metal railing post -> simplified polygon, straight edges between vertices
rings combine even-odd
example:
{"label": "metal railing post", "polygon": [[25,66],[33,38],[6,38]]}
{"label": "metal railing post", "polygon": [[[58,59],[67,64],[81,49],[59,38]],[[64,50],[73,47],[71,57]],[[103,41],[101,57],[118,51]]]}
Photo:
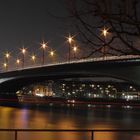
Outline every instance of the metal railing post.
{"label": "metal railing post", "polygon": [[94,130],[91,130],[91,140],[94,140]]}
{"label": "metal railing post", "polygon": [[17,130],[15,130],[15,140],[17,140]]}
{"label": "metal railing post", "polygon": [[140,129],[99,129],[101,130],[97,129],[75,129],[77,130],[73,129],[1,129],[0,127],[0,132],[10,132],[14,133],[14,140],[18,140],[18,133],[21,132],[71,132],[69,133],[76,132],[87,132],[87,133],[90,138],[90,140],[95,140],[95,133],[110,132],[110,133],[113,132],[117,132],[121,133],[119,132],[123,133],[121,132],[125,133],[128,132],[126,133],[131,132],[139,132],[140,134]]}

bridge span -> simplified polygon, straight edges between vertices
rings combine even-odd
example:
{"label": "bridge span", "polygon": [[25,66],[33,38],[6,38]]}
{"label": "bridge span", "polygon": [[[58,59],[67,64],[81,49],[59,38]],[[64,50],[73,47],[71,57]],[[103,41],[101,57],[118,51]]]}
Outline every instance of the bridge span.
{"label": "bridge span", "polygon": [[118,57],[118,59],[106,59],[105,61],[101,58],[96,61],[92,59],[83,60],[60,63],[47,65],[34,67],[29,67],[27,68],[10,71],[0,73],[0,91],[2,92],[15,91],[19,89],[24,86],[37,82],[39,82],[49,80],[54,80],[67,78],[96,77],[112,77],[118,79],[124,80],[134,84],[140,85],[140,56],[133,58],[124,58]]}

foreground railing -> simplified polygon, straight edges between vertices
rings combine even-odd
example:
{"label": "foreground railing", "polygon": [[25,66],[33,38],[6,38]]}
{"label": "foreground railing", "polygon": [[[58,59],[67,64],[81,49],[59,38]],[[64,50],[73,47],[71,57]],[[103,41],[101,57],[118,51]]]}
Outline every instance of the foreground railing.
{"label": "foreground railing", "polygon": [[[127,133],[133,132],[137,133],[136,132],[140,134],[140,129],[0,129],[0,132],[14,132],[14,140],[19,140],[18,137],[18,133],[21,132],[38,132],[36,133],[41,132],[39,133],[44,132],[51,132],[55,133],[56,132],[58,133],[62,132],[66,133],[64,132],[69,132],[69,135],[73,133],[73,132],[77,132],[82,134],[84,132],[90,134],[90,139],[88,140],[94,140],[94,135],[97,131],[99,133],[108,132],[112,132]],[[30,140],[32,140],[31,138]]]}

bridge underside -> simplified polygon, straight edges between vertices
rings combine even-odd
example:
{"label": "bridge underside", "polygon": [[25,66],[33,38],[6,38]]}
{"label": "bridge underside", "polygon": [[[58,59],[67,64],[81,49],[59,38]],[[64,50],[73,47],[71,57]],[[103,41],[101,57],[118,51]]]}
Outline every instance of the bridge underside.
{"label": "bridge underside", "polygon": [[30,85],[33,84],[41,83],[46,82],[49,80],[58,81],[58,80],[69,79],[73,80],[82,78],[86,78],[86,80],[89,79],[94,81],[94,79],[96,79],[100,77],[100,79],[104,79],[105,80],[107,78],[112,78],[116,80],[117,82],[121,81],[133,84],[135,84],[130,81],[128,81],[123,79],[119,79],[115,77],[109,77],[105,75],[89,74],[71,74],[73,75],[69,74],[71,75],[62,75],[64,76],[60,75],[46,76],[37,76],[33,77],[35,76],[26,77],[14,78],[1,83],[0,86],[0,92],[3,93],[7,92],[12,93],[14,93],[22,88]]}
{"label": "bridge underside", "polygon": [[27,86],[34,83],[41,82],[49,80],[55,80],[69,78],[91,77],[99,77],[97,76],[106,77],[112,77],[126,81],[135,85],[140,85],[140,62],[131,62],[131,61],[127,63],[121,62],[105,62],[107,63],[101,62],[96,63],[90,62],[86,63],[69,64],[52,66],[48,66],[40,67],[32,69],[28,69],[10,72],[2,73],[0,75],[0,81],[4,80],[2,79],[7,79],[5,80],[6,81],[0,82],[0,92],[14,92],[20,89],[24,86]]}

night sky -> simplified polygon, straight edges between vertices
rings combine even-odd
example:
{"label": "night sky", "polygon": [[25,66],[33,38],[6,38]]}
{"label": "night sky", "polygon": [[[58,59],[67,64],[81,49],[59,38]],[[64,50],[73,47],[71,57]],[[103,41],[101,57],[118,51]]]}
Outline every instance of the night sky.
{"label": "night sky", "polygon": [[0,57],[2,58],[3,53],[9,50],[15,59],[17,54],[19,55],[19,48],[22,48],[23,45],[27,48],[30,53],[35,52],[35,53],[39,53],[39,43],[43,40],[49,42],[49,46],[59,52],[61,55],[63,47],[65,47],[64,43],[65,39],[65,36],[70,32],[69,29],[69,23],[65,21],[58,18],[56,18],[50,15],[49,12],[57,16],[63,16],[67,15],[67,12],[61,0],[4,0],[0,1]]}

